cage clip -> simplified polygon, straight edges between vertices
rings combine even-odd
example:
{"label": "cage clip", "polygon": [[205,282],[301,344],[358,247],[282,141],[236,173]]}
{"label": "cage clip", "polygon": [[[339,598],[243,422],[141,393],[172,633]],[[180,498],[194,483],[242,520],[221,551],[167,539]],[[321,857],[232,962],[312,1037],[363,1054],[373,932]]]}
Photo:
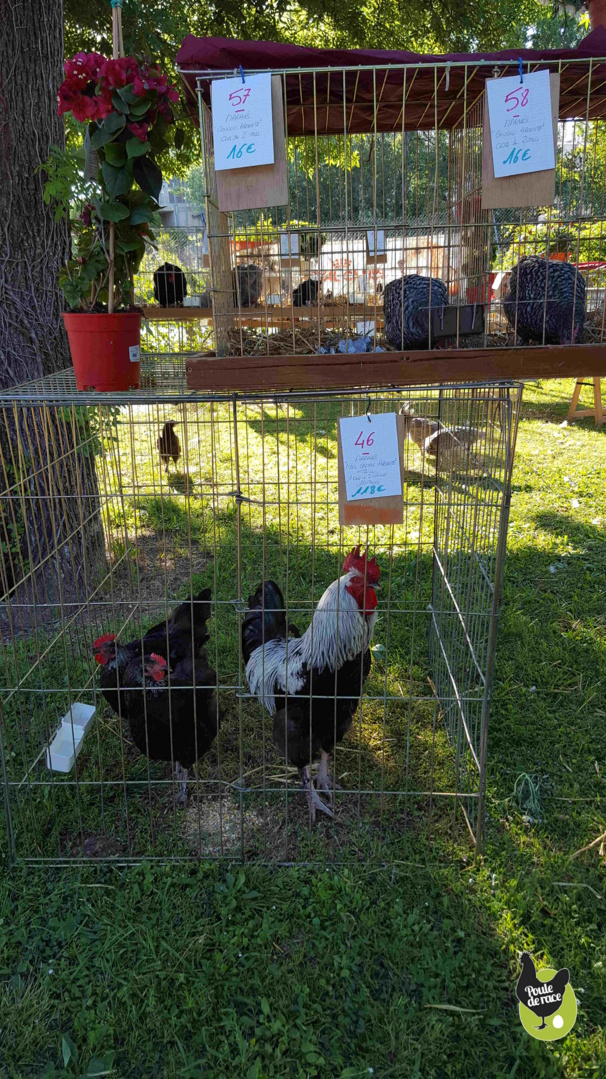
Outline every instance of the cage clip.
{"label": "cage clip", "polygon": [[523,64],[521,56],[519,59],[519,68],[520,84],[523,84]]}
{"label": "cage clip", "polygon": [[449,60],[446,65],[445,82],[445,91],[447,94],[449,90],[450,80],[450,73],[451,63]]}
{"label": "cage clip", "polygon": [[371,423],[372,422],[370,412],[371,400],[369,396],[367,403],[366,410],[366,419],[367,417],[369,423]]}
{"label": "cage clip", "polygon": [[242,79],[242,83],[245,83],[245,78],[243,69],[242,65],[239,65],[239,71],[241,75]]}

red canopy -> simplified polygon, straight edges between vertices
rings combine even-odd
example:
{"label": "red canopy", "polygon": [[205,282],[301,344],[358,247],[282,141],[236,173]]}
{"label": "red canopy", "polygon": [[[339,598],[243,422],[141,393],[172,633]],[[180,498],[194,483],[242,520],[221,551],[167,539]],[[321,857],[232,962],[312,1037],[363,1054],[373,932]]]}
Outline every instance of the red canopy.
{"label": "red canopy", "polygon": [[[486,78],[492,76],[492,67],[498,65],[502,74],[516,74],[521,57],[525,71],[547,66],[552,71],[561,73],[560,119],[606,118],[606,28],[597,28],[574,49],[542,50],[509,50],[491,53],[424,55],[404,51],[320,49],[281,43],[186,36],[176,58],[185,86],[187,99],[195,116],[197,75],[233,73],[241,65],[245,72],[270,71],[283,74],[289,135],[318,135],[388,131],[424,129],[457,127],[480,99]],[[201,80],[204,100],[210,105],[210,79]]]}

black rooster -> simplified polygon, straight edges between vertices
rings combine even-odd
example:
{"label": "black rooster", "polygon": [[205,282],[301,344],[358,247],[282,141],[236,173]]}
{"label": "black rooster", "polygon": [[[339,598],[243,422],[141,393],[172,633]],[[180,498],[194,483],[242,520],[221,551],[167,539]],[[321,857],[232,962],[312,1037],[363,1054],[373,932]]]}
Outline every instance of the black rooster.
{"label": "black rooster", "polygon": [[157,447],[159,451],[161,462],[165,465],[167,474],[169,469],[170,462],[171,458],[176,466],[181,455],[181,450],[179,438],[174,430],[179,421],[170,420],[166,422],[157,441]]}
{"label": "black rooster", "polygon": [[384,325],[385,335],[389,343],[398,350],[427,348],[429,343],[429,308],[438,308],[448,304],[448,295],[446,287],[442,281],[436,278],[412,274],[391,282],[385,287],[383,299]]}
{"label": "black rooster", "polygon": [[157,302],[163,307],[169,307],[178,305],[182,303],[187,294],[187,284],[184,272],[177,266],[169,263],[165,263],[154,272],[154,296]]}
{"label": "black rooster", "polygon": [[[380,572],[376,561],[360,554],[359,546],[344,560],[342,576],[330,585],[319,600],[308,629],[302,636],[286,622],[284,597],[274,581],[262,582],[248,601],[248,609],[242,627],[242,645],[248,683],[251,691],[273,717],[273,734],[276,745],[289,762],[299,770],[313,823],[317,808],[331,817],[332,811],[319,796],[318,791],[325,792],[331,802],[335,784],[329,770],[329,754],[351,726],[371,664],[370,646],[376,620],[376,593]],[[312,782],[309,764],[320,756],[316,790]]]}
{"label": "black rooster", "polygon": [[292,298],[293,307],[300,307],[317,305],[318,301],[319,286],[317,281],[310,279],[304,279],[293,291],[293,300]]}
{"label": "black rooster", "polygon": [[568,262],[560,262],[533,255],[522,257],[510,273],[509,291],[505,297],[503,307],[507,320],[523,341],[551,344],[570,344],[579,340],[583,330],[585,314],[586,290],[585,280],[575,266]]}
{"label": "black rooster", "polygon": [[175,761],[176,776],[180,784],[178,802],[185,802],[187,770],[208,751],[218,730],[221,716],[216,696],[217,675],[210,665],[204,646],[208,639],[206,625],[211,613],[211,591],[207,588],[192,600],[180,605],[167,620],[154,625],[143,637],[121,645],[111,633],[94,641],[95,659],[101,667],[100,684],[103,695],[114,711],[128,721],[132,738],[140,752],[154,760]]}
{"label": "black rooster", "polygon": [[238,265],[237,269],[232,271],[233,297],[235,307],[245,307],[258,305],[260,299],[262,286],[262,275],[260,267],[254,264]]}
{"label": "black rooster", "polygon": [[542,1019],[542,1024],[535,1029],[541,1030],[546,1027],[545,1019],[558,1011],[562,1004],[565,989],[569,981],[569,972],[568,968],[562,968],[547,982],[538,981],[536,974],[536,967],[528,951],[521,954],[522,969],[516,987],[516,994],[519,1001]]}

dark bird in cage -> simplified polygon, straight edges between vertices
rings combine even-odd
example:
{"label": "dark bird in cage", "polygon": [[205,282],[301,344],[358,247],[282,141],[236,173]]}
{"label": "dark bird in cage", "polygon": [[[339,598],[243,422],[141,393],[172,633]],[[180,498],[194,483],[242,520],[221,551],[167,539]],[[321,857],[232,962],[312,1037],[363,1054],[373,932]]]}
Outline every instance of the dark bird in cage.
{"label": "dark bird in cage", "polygon": [[293,291],[293,307],[300,307],[318,305],[319,286],[318,282],[311,279],[304,279]]}
{"label": "dark bird in cage", "polygon": [[168,473],[171,459],[176,466],[181,455],[181,448],[179,439],[173,428],[181,421],[170,420],[166,422],[157,441],[157,447],[159,451],[161,462],[165,465],[166,473]]}
{"label": "dark bird in cage", "polygon": [[568,968],[562,968],[546,982],[541,981],[537,978],[535,965],[528,951],[521,954],[522,969],[516,987],[516,994],[519,1001],[528,1008],[542,1020],[541,1024],[535,1028],[540,1031],[547,1026],[545,1019],[556,1013],[562,1005],[565,989],[570,980]]}
{"label": "dark bird in cage", "polygon": [[165,620],[150,628],[144,636],[124,644],[119,643],[113,634],[106,634],[94,642],[95,660],[101,666],[100,687],[104,697],[114,711],[128,721],[131,737],[141,753],[154,760],[174,761],[179,788],[178,803],[185,803],[187,772],[210,748],[219,727],[220,717],[216,694],[217,676],[211,666],[204,646],[209,638],[206,628],[211,615],[211,589],[206,589],[189,601],[184,602]]}
{"label": "dark bird in cage", "polygon": [[388,341],[396,350],[428,348],[429,343],[429,309],[445,306],[448,302],[447,288],[441,280],[413,274],[390,282],[385,286],[383,297],[384,331]]}
{"label": "dark bird in cage", "polygon": [[[325,793],[331,804],[336,786],[329,769],[329,755],[351,726],[360,699],[361,691],[371,669],[371,645],[376,619],[376,592],[381,571],[375,560],[361,553],[358,545],[344,560],[342,576],[330,585],[319,600],[308,629],[299,636],[287,625],[284,599],[278,584],[269,580],[261,583],[254,594],[250,596],[242,628],[242,645],[249,689],[273,717],[273,736],[278,749],[299,772],[313,823],[317,809],[331,817],[334,813],[318,792]],[[320,763],[315,785],[311,778],[310,764],[319,757]]]}
{"label": "dark bird in cage", "polygon": [[185,274],[178,266],[169,263],[165,263],[154,272],[154,297],[161,307],[170,307],[182,304],[184,299],[187,295],[187,284]]}
{"label": "dark bird in cage", "polygon": [[509,290],[504,299],[503,307],[507,320],[524,342],[533,342],[552,344],[571,344],[580,340],[584,325],[586,297],[586,283],[578,269],[572,263],[549,260],[541,256],[523,256],[512,270],[509,277]]}
{"label": "dark bird in cage", "polygon": [[248,265],[238,265],[236,270],[232,270],[233,298],[235,307],[245,307],[257,305],[260,301],[262,288],[262,275],[261,268],[253,263]]}

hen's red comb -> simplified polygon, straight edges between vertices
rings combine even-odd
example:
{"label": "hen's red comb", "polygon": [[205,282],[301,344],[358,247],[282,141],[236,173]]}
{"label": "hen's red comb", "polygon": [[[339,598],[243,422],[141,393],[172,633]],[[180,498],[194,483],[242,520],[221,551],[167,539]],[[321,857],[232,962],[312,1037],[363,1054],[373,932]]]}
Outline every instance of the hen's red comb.
{"label": "hen's red comb", "polygon": [[368,561],[368,552],[360,553],[360,545],[352,550],[343,563],[343,571],[346,573],[352,570],[356,570],[361,577],[366,577],[367,583],[371,584],[377,583],[380,577],[380,569],[374,557]]}
{"label": "hen's red comb", "polygon": [[113,642],[115,639],[115,634],[108,633],[102,636],[94,641],[93,646],[95,650],[100,650],[105,644]]}
{"label": "hen's red comb", "polygon": [[150,658],[155,661],[157,665],[164,668],[167,666],[167,662],[165,658],[158,654],[152,653]]}

